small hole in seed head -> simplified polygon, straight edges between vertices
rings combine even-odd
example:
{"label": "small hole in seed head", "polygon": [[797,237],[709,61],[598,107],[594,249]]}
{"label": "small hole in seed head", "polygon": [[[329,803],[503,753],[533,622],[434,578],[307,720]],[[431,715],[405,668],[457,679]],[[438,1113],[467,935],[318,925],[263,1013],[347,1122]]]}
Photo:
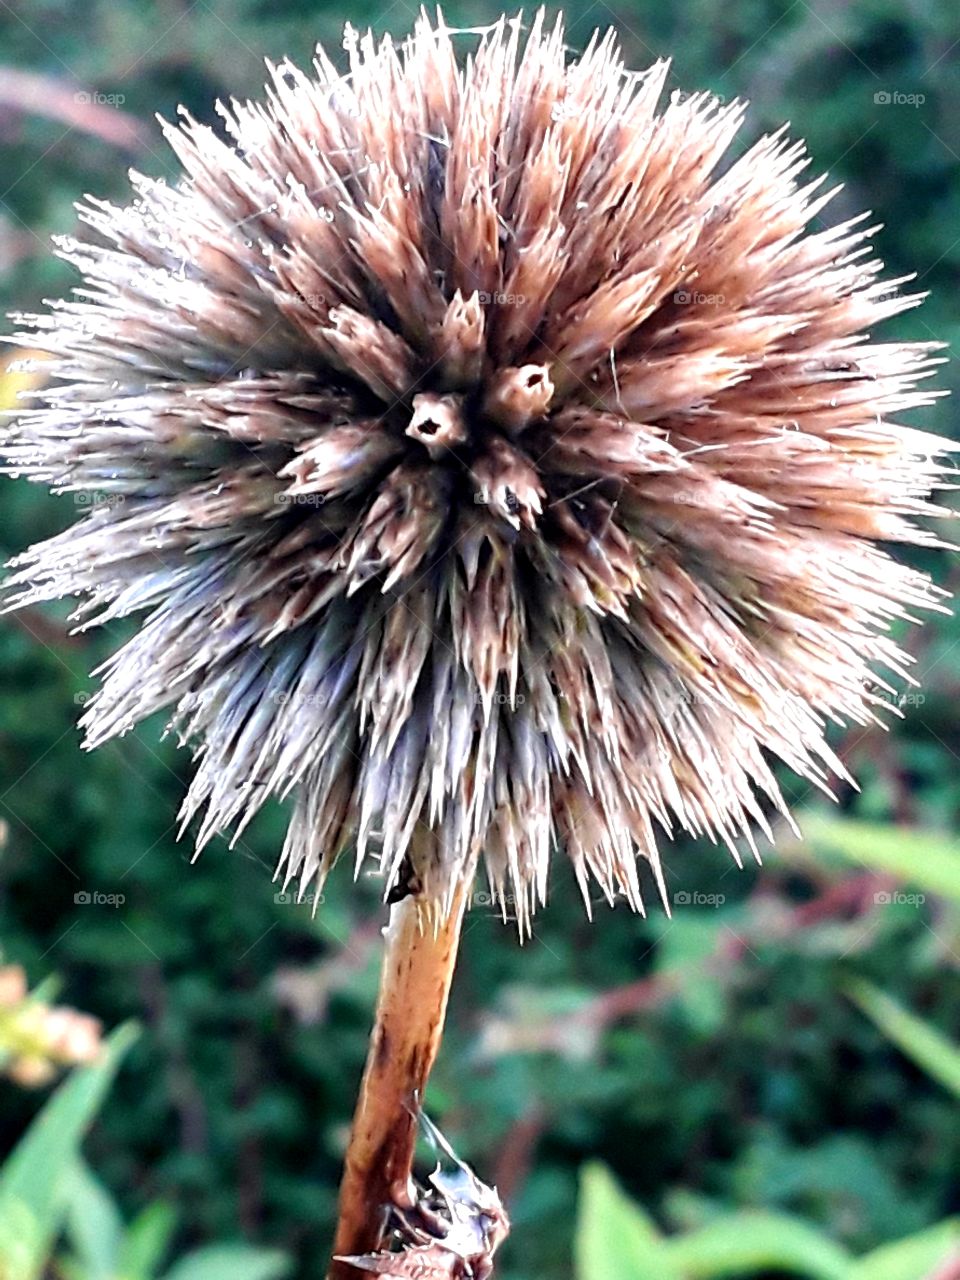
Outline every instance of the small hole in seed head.
{"label": "small hole in seed head", "polygon": [[435,419],[423,419],[418,424],[418,430],[419,434],[427,436],[433,436],[439,428],[440,424]]}

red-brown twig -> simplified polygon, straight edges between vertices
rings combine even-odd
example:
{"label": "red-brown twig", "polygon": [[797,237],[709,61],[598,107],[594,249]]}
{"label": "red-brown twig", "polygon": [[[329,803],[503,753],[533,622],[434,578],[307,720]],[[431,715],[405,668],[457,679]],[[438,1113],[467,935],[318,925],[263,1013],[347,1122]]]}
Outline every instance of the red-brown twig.
{"label": "red-brown twig", "polygon": [[[386,939],[379,1000],[345,1164],[334,1249],[334,1257],[375,1253],[381,1246],[387,1205],[408,1205],[411,1193],[411,1174],[417,1131],[417,1104],[423,1093],[439,1047],[459,941],[465,900],[464,888],[446,918],[428,921],[416,894],[393,906]],[[349,1263],[334,1261],[329,1280],[348,1280],[358,1274]]]}

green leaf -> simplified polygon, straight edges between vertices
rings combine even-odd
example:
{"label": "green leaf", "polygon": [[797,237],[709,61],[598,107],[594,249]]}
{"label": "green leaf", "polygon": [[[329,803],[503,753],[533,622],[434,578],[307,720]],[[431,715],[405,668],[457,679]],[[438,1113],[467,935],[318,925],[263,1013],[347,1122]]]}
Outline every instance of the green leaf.
{"label": "green leaf", "polygon": [[123,1236],[123,1223],[118,1210],[109,1194],[81,1159],[75,1159],[65,1178],[64,1196],[66,1207],[66,1231],[84,1280],[108,1280],[117,1273],[120,1244]]}
{"label": "green leaf", "polygon": [[834,849],[849,861],[872,870],[887,872],[929,891],[960,901],[960,841],[939,833],[863,823],[812,812],[801,816],[800,823],[805,840]]}
{"label": "green leaf", "polygon": [[196,1250],[182,1258],[166,1274],[163,1280],[275,1280],[289,1273],[291,1265],[289,1257],[282,1251],[258,1249],[243,1245],[226,1245],[207,1246]]}
{"label": "green leaf", "polygon": [[848,985],[848,994],[889,1039],[893,1042],[924,1071],[955,1095],[960,1098],[960,1049],[949,1041],[944,1035],[901,1005],[881,990],[866,981],[857,981]]}
{"label": "green leaf", "polygon": [[848,1274],[847,1280],[915,1280],[919,1277],[932,1276],[937,1268],[960,1257],[960,1219],[950,1219],[924,1231],[875,1250],[855,1263]]}
{"label": "green leaf", "polygon": [[590,1163],[582,1170],[577,1224],[574,1247],[577,1280],[635,1280],[644,1275],[656,1276],[658,1280],[683,1280],[681,1273],[664,1260],[662,1242],[651,1219],[624,1194],[608,1169],[598,1163]]}
{"label": "green leaf", "polygon": [[129,1226],[120,1250],[119,1273],[130,1280],[151,1280],[157,1273],[170,1244],[177,1221],[176,1212],[170,1204],[158,1200],[142,1211]]}
{"label": "green leaf", "polygon": [[35,1259],[43,1256],[49,1244],[43,1224],[33,1216],[25,1204],[19,1201],[12,1201],[6,1204],[0,1204],[0,1275],[5,1280],[30,1280],[39,1271]]}
{"label": "green leaf", "polygon": [[101,1058],[94,1065],[73,1071],[50,1098],[6,1162],[0,1176],[0,1272],[5,1280],[32,1280],[40,1275],[53,1239],[62,1226],[66,1205],[64,1198],[65,1185],[85,1133],[102,1102],[122,1057],[138,1033],[136,1027],[129,1023],[113,1033],[106,1042]]}
{"label": "green leaf", "polygon": [[669,1240],[664,1251],[673,1268],[668,1274],[682,1275],[685,1280],[700,1280],[711,1277],[751,1275],[758,1272],[786,1271],[814,1280],[848,1280],[850,1255],[820,1232],[790,1215],[747,1211],[726,1216],[693,1233]]}
{"label": "green leaf", "polygon": [[704,1280],[774,1271],[788,1271],[812,1280],[847,1280],[851,1256],[820,1232],[790,1215],[751,1211],[725,1216],[692,1233],[667,1239],[660,1236],[650,1218],[623,1193],[607,1169],[594,1163],[583,1170],[575,1250],[577,1280]]}

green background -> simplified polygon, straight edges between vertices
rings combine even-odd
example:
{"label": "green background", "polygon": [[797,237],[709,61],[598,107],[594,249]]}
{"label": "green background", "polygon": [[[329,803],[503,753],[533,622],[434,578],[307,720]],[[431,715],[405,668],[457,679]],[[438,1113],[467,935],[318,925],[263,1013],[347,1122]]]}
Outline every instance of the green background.
{"label": "green background", "polygon": [[[869,839],[843,861],[824,830],[804,845],[788,840],[757,869],[736,870],[725,851],[680,842],[665,852],[671,894],[690,894],[669,920],[654,906],[647,921],[600,906],[588,924],[571,877],[558,859],[549,903],[525,947],[481,902],[470,916],[430,1109],[462,1154],[506,1192],[515,1226],[498,1274],[509,1280],[568,1277],[578,1176],[586,1160],[601,1159],[668,1232],[743,1206],[795,1212],[856,1253],[918,1230],[957,1209],[960,1129],[956,1100],[895,1050],[843,993],[851,976],[867,977],[948,1033],[960,1024],[960,916],[956,899],[922,890],[925,842],[905,833],[901,846],[919,871],[891,880],[878,871]],[[153,724],[93,755],[81,754],[75,717],[94,686],[89,674],[122,635],[69,636],[66,607],[47,607],[0,623],[0,939],[6,959],[25,963],[33,981],[58,973],[66,1000],[114,1025],[131,1016],[145,1024],[86,1146],[89,1161],[129,1215],[160,1197],[180,1207],[177,1247],[240,1238],[289,1250],[298,1276],[321,1278],[332,1227],[337,1178],[374,1001],[381,909],[375,884],[336,874],[317,913],[276,899],[271,876],[285,815],[269,810],[232,851],[217,842],[193,865],[173,826],[191,763]],[[752,101],[738,149],[784,120],[845,189],[823,216],[832,222],[869,208],[886,224],[874,240],[893,277],[915,271],[930,300],[886,326],[886,335],[953,342],[960,246],[960,26],[954,0],[811,2],[803,0],[636,0],[568,7],[570,45],[583,46],[594,27],[618,26],[631,65],[672,56],[671,86]],[[49,251],[49,234],[76,228],[73,202],[87,192],[124,200],[127,166],[156,175],[176,172],[153,115],[173,116],[179,103],[211,122],[217,96],[258,94],[264,55],[308,64],[315,40],[337,49],[342,22],[405,34],[416,15],[409,4],[336,6],[287,1],[0,0],[0,305],[27,311],[76,283]],[[862,789],[836,788],[846,818],[951,834],[960,808],[960,622],[940,617],[904,634],[924,689],[890,730],[839,731],[835,741]],[[71,522],[73,504],[7,479],[0,484],[0,549],[5,557]],[[0,1079],[0,1153],[11,1148],[40,1101]],[[957,437],[956,405],[948,399],[915,421]],[[960,580],[956,555],[917,555],[948,589]],[[475,25],[496,15],[488,4],[446,6],[451,25]],[[783,787],[801,812],[828,808],[788,775]],[[99,111],[70,118],[75,93],[106,95]],[[119,907],[76,902],[82,892],[124,896]],[[923,97],[916,105],[882,100],[895,93]]]}

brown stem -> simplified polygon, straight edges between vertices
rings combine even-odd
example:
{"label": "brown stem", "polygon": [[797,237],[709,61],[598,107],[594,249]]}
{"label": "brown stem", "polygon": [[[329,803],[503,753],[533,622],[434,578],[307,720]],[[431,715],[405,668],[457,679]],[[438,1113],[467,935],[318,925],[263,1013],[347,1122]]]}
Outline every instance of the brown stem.
{"label": "brown stem", "polygon": [[[377,1010],[347,1154],[341,1187],[334,1255],[356,1255],[378,1251],[381,1247],[386,1205],[409,1203],[411,1171],[417,1134],[416,1103],[422,1096],[440,1043],[449,992],[456,959],[466,895],[465,890],[458,895],[447,918],[439,921],[436,930],[421,909],[421,900],[414,894],[393,906],[385,935],[386,945]],[[356,1280],[359,1271],[348,1263],[333,1262],[327,1280]]]}

